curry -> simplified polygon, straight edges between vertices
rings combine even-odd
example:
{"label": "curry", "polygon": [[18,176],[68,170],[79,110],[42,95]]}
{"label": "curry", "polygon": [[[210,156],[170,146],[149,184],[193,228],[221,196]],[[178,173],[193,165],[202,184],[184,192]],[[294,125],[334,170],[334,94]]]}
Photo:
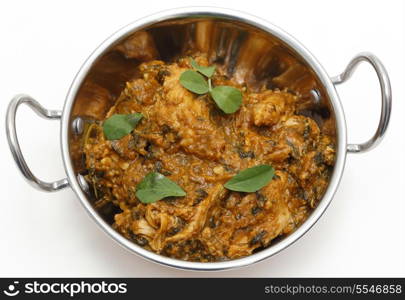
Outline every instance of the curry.
{"label": "curry", "polygon": [[[316,206],[326,190],[335,160],[335,139],[326,132],[322,132],[314,119],[299,113],[299,107],[303,100],[299,94],[289,90],[270,89],[265,87],[256,92],[226,77],[225,73],[219,66],[209,81],[214,86],[230,86],[240,91],[242,99],[239,109],[233,113],[224,113],[216,104],[209,93],[197,94],[186,89],[180,82],[181,75],[192,68],[189,57],[183,57],[171,63],[155,60],[140,64],[137,78],[129,81],[103,121],[95,121],[89,125],[85,134],[83,148],[87,172],[86,179],[93,188],[96,208],[100,209],[109,204],[117,208],[112,226],[125,237],[142,247],[159,254],[183,260],[206,262],[227,260],[243,257],[270,245],[275,239],[289,234],[302,224]],[[162,175],[184,191],[184,196],[169,196],[150,203],[141,202],[137,194],[137,187],[152,172]],[[240,172],[259,165],[268,165],[274,169],[274,174],[267,184],[255,192],[243,192],[231,190],[225,187],[227,182]],[[131,132],[118,139],[107,139],[103,129],[103,122],[114,115],[127,115],[137,113],[143,116]],[[200,54],[193,57],[200,66],[210,66],[206,56]]]}

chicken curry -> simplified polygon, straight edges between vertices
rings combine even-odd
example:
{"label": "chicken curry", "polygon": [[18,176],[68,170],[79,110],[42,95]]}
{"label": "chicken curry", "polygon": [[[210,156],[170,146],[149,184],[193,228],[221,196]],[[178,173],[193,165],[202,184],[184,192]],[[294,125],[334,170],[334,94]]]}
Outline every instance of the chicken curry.
{"label": "chicken curry", "polygon": [[[86,179],[93,188],[96,209],[108,204],[117,207],[113,227],[125,237],[144,248],[162,255],[183,260],[205,262],[229,260],[243,257],[270,245],[275,239],[289,234],[303,223],[322,197],[328,185],[335,158],[335,139],[321,130],[314,119],[299,113],[298,108],[302,100],[299,94],[289,90],[271,89],[264,87],[258,91],[253,91],[227,77],[220,67],[206,75],[203,70],[201,76],[208,82],[210,91],[220,86],[225,87],[218,96],[212,92],[198,93],[191,91],[180,79],[187,70],[193,70],[196,65],[208,71],[209,63],[206,56],[200,54],[192,57],[183,57],[171,63],[155,60],[143,63],[139,67],[139,76],[127,82],[122,92],[103,120],[94,122],[88,126],[84,138],[83,148],[87,172]],[[230,181],[264,166],[263,173],[256,173],[247,184],[261,186],[247,190],[230,188]],[[225,112],[220,105],[228,100],[227,96],[239,97],[240,103],[233,107],[231,112]],[[107,127],[115,115],[115,124],[121,124],[125,131]],[[154,189],[153,185],[158,183],[161,189]]]}

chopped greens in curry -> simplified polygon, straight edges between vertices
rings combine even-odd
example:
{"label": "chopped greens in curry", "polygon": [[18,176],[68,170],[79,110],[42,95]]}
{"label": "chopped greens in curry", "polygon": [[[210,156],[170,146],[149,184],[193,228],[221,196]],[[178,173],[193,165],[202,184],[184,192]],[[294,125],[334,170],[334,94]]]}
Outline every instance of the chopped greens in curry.
{"label": "chopped greens in curry", "polygon": [[263,88],[259,91],[252,91],[225,76],[225,72],[219,67],[208,63],[206,56],[200,54],[192,59],[186,57],[169,64],[156,60],[139,65],[139,77],[128,82],[120,95],[103,120],[94,122],[87,127],[83,143],[87,173],[85,178],[93,188],[97,208],[115,207],[113,228],[129,239],[150,251],[174,258],[202,262],[227,260],[246,256],[271,244],[273,239],[289,234],[304,221],[322,197],[327,187],[335,156],[334,139],[320,129],[314,119],[300,114],[298,108],[302,98],[291,91]]}

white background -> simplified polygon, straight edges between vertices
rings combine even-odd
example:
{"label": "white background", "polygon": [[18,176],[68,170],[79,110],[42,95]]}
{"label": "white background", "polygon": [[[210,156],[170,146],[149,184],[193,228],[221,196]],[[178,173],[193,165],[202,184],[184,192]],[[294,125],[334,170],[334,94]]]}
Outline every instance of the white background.
{"label": "white background", "polygon": [[[113,1],[0,1],[0,98],[0,276],[193,276],[405,276],[405,217],[405,159],[405,93],[404,89],[405,23],[405,1],[252,1],[200,1],[117,0]],[[348,156],[345,172],[338,191],[326,213],[311,231],[296,243],[271,259],[243,269],[213,273],[201,273],[171,269],[144,260],[124,250],[98,229],[82,208],[72,190],[68,189],[52,194],[39,192],[26,183],[16,168],[8,149],[4,127],[6,106],[13,95],[22,92],[30,94],[48,108],[61,109],[70,83],[81,65],[93,49],[115,30],[136,19],[165,9],[201,4],[237,9],[264,18],[282,28],[297,38],[315,55],[331,76],[341,72],[353,55],[364,50],[374,52],[384,63],[391,77],[393,92],[393,112],[389,130],[382,144],[369,153]],[[42,179],[53,180],[64,176],[59,144],[59,122],[42,120],[24,106],[17,117],[21,145],[31,168]],[[346,113],[350,142],[360,142],[371,136],[378,122],[380,103],[377,79],[370,66],[362,65],[348,83],[338,88]]]}

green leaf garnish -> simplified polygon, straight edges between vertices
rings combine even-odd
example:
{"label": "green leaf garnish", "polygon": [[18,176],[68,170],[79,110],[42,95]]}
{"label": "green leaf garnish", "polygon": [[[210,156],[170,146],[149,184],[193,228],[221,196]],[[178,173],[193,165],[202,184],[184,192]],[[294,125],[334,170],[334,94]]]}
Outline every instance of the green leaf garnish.
{"label": "green leaf garnish", "polygon": [[137,185],[136,197],[143,203],[152,203],[162,199],[166,197],[175,196],[185,196],[186,192],[179,186],[174,182],[167,178],[163,175],[157,172],[151,172],[145,176],[143,180]]}
{"label": "green leaf garnish", "polygon": [[[198,65],[198,64],[195,60],[191,58],[190,62],[193,68],[197,70],[198,72],[191,70],[187,70],[182,73],[180,77],[180,81],[181,85],[190,91],[199,94],[205,94],[209,92],[211,96],[216,103],[219,108],[224,112],[228,114],[236,112],[241,106],[243,97],[241,91],[236,88],[229,86],[217,86],[213,88],[211,82],[211,78],[215,71],[216,66],[210,66],[206,67]],[[208,79],[208,83],[207,81],[201,74],[205,75]]]}
{"label": "green leaf garnish", "polygon": [[229,86],[216,86],[210,92],[212,97],[218,106],[221,110],[228,114],[236,112],[239,108],[242,103],[242,93],[237,89],[233,87]]}
{"label": "green leaf garnish", "polygon": [[142,113],[136,113],[132,114],[117,114],[113,115],[103,122],[103,130],[105,135],[108,140],[115,140],[120,139],[131,132],[143,117]]}
{"label": "green leaf garnish", "polygon": [[268,184],[272,180],[275,171],[273,167],[269,165],[259,165],[254,167],[246,169],[240,172],[228,181],[224,186],[228,189],[233,191],[244,192],[255,192]]}
{"label": "green leaf garnish", "polygon": [[204,66],[200,66],[195,60],[191,58],[190,62],[193,68],[197,70],[199,72],[209,78],[214,74],[216,67],[215,65],[206,67]]}
{"label": "green leaf garnish", "polygon": [[180,83],[187,89],[197,94],[204,94],[208,92],[209,91],[209,87],[207,82],[203,76],[197,72],[192,70],[188,70],[184,72],[183,72],[180,77]]}

